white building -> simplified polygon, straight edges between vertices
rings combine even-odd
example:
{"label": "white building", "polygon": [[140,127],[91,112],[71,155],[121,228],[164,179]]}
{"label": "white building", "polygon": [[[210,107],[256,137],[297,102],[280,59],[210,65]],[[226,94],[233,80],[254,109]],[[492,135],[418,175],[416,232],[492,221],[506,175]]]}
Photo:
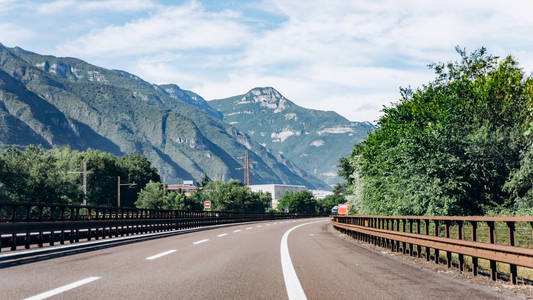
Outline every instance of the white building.
{"label": "white building", "polygon": [[333,195],[333,193],[332,191],[322,190],[310,190],[315,198],[315,199],[319,200],[320,199],[324,199],[326,196]]}
{"label": "white building", "polygon": [[279,184],[266,184],[262,185],[249,185],[250,189],[254,192],[267,192],[271,194],[272,198],[272,203],[271,201],[272,208],[276,208],[280,199],[282,198],[285,193],[290,192],[298,192],[307,190],[306,186],[291,185]]}

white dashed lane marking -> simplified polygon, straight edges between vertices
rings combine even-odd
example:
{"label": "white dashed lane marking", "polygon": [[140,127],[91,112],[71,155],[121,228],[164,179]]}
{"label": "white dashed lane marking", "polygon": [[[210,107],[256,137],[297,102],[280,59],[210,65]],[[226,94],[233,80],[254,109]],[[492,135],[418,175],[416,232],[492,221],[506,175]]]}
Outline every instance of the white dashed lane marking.
{"label": "white dashed lane marking", "polygon": [[208,241],[210,239],[202,239],[204,240],[200,240],[193,243],[195,245],[197,245]]}
{"label": "white dashed lane marking", "polygon": [[219,234],[218,237],[223,237],[229,235],[226,233],[222,233],[224,234]]}
{"label": "white dashed lane marking", "polygon": [[99,277],[93,276],[65,285],[49,291],[24,299],[27,300],[39,300],[48,298],[59,294],[64,292],[92,282],[101,278],[102,277]]}
{"label": "white dashed lane marking", "polygon": [[170,254],[174,252],[176,252],[176,250],[172,249],[174,250],[170,250],[151,256],[147,257],[146,260],[153,260],[166,255]]}

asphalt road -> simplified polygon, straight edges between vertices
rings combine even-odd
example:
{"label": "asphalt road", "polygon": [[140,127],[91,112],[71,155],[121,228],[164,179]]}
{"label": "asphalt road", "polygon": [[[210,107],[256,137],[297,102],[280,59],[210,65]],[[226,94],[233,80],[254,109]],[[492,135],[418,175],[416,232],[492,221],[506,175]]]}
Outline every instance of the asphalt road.
{"label": "asphalt road", "polygon": [[[21,299],[36,296],[32,299],[138,299],[286,299],[291,295],[291,299],[405,299],[496,299],[500,295],[477,286],[424,269],[358,246],[338,238],[328,230],[328,218],[278,222],[274,221],[232,226],[145,241],[12,266],[0,269],[0,299]],[[288,243],[284,255],[283,235]]]}

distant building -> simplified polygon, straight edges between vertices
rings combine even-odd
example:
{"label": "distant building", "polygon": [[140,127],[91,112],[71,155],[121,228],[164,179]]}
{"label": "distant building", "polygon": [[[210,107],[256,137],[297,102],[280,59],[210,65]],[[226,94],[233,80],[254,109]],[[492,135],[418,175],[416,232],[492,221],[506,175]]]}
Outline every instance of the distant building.
{"label": "distant building", "polygon": [[193,185],[189,185],[181,184],[182,185],[177,184],[175,185],[167,185],[165,190],[177,192],[181,190],[184,194],[189,195],[193,192],[197,190],[197,187]]}
{"label": "distant building", "polygon": [[250,189],[254,192],[267,192],[271,194],[272,200],[271,204],[272,208],[276,208],[280,199],[282,198],[285,193],[290,192],[296,192],[305,191],[308,189],[304,186],[293,185],[277,184],[266,184],[262,185],[249,185]]}
{"label": "distant building", "polygon": [[333,193],[332,191],[322,190],[310,190],[315,198],[315,199],[320,200],[318,199],[323,199],[328,196],[331,195],[333,195]]}

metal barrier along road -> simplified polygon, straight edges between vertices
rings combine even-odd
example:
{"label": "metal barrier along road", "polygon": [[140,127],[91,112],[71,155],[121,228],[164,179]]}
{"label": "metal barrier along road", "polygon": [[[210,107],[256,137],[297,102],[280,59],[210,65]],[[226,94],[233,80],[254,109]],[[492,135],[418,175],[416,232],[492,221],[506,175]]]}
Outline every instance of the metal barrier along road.
{"label": "metal barrier along road", "polygon": [[465,266],[465,256],[470,257],[472,271],[474,275],[478,274],[479,259],[487,260],[491,279],[496,280],[498,276],[497,262],[509,265],[510,280],[513,284],[517,284],[517,266],[529,268],[533,268],[533,229],[533,217],[480,217],[476,216],[466,217],[409,216],[331,216],[332,225],[340,231],[360,240],[407,254],[420,257],[424,256],[429,262],[432,251],[434,262],[439,263],[440,257],[439,251],[446,251],[446,262],[448,267],[452,267],[452,255],[457,256],[456,260],[461,273]]}
{"label": "metal barrier along road", "polygon": [[204,226],[265,220],[298,218],[314,216],[305,214],[276,214],[209,211],[197,211],[163,210],[85,206],[54,204],[0,202],[0,250],[16,250],[19,245],[27,249],[34,245],[41,247],[45,244],[52,246],[56,243],[62,244],[79,242],[81,240],[102,239],[128,235],[177,230]]}

